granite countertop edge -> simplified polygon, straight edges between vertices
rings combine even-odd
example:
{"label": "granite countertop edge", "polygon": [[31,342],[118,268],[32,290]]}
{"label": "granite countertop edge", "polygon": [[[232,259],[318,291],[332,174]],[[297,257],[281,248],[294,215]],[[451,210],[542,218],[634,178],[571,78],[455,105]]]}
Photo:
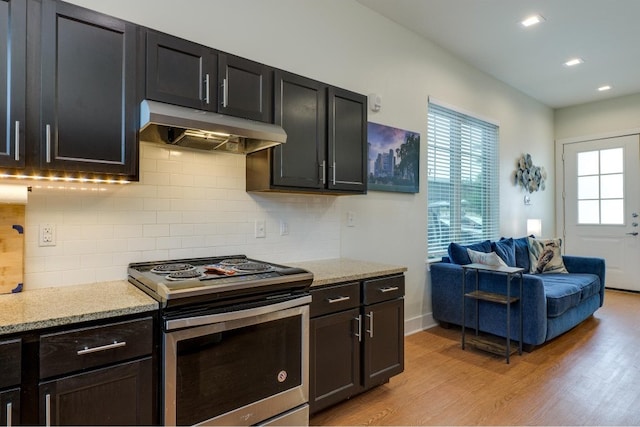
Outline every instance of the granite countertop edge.
{"label": "granite countertop edge", "polygon": [[290,263],[289,265],[306,269],[314,274],[314,279],[311,287],[323,286],[351,281],[361,280],[376,277],[403,273],[407,271],[407,267],[403,266],[345,258],[335,258],[337,259],[315,260]]}
{"label": "granite countertop edge", "polygon": [[127,315],[156,311],[159,303],[126,281],[122,280],[105,282],[28,290],[14,294],[6,294],[0,295],[0,336],[4,335],[79,323],[87,321],[107,319]]}

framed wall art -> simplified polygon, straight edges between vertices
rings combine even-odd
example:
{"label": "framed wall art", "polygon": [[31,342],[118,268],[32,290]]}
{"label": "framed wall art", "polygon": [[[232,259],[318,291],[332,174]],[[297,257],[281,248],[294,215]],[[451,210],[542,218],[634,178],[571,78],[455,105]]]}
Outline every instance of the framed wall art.
{"label": "framed wall art", "polygon": [[419,156],[420,134],[418,133],[370,122],[368,122],[368,191],[386,191],[410,193],[419,193]]}

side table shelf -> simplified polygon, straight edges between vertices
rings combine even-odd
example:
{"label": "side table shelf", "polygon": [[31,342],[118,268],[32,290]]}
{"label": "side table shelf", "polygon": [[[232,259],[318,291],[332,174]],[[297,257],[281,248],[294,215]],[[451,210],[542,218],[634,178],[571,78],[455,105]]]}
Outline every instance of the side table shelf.
{"label": "side table shelf", "polygon": [[[517,267],[495,266],[474,263],[461,266],[463,270],[462,291],[463,296],[462,307],[462,347],[464,351],[466,343],[482,350],[505,356],[507,365],[510,361],[510,355],[516,352],[514,347],[512,350],[511,336],[511,305],[519,303],[523,288],[523,275],[524,269]],[[479,336],[479,323],[480,315],[478,301],[484,301],[506,306],[506,338],[503,344],[500,339],[495,339]],[[505,294],[479,290],[479,271],[485,271],[504,274],[506,278],[506,287]],[[466,340],[465,304],[466,299],[476,300],[475,313],[475,336]],[[466,280],[467,270],[475,270],[475,290],[466,293]],[[523,339],[523,332],[522,309],[519,309],[519,333],[517,350],[519,355],[522,355]],[[519,296],[511,296],[511,285],[513,276],[519,276]]]}

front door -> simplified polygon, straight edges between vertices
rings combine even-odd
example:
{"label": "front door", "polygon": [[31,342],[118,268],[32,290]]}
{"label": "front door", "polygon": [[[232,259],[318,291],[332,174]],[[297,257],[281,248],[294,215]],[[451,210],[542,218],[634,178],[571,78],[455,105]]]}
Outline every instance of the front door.
{"label": "front door", "polygon": [[638,225],[640,221],[640,172],[639,135],[622,136],[563,144],[564,170],[564,206],[565,254],[570,255],[592,256],[604,258],[606,263],[606,287],[640,291],[640,229]]}

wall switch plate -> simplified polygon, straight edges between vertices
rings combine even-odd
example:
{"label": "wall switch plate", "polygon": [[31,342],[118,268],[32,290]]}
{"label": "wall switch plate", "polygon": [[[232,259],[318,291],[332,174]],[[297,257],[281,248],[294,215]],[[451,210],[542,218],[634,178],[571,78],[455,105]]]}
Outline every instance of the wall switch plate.
{"label": "wall switch plate", "polygon": [[280,223],[280,234],[281,236],[288,235],[289,233],[289,225],[287,221],[281,220]]}
{"label": "wall switch plate", "polygon": [[266,236],[266,221],[264,220],[256,220],[255,223],[255,238],[265,238]]}
{"label": "wall switch plate", "polygon": [[355,212],[351,211],[348,211],[347,214],[347,226],[350,227],[354,227],[355,225]]}
{"label": "wall switch plate", "polygon": [[40,224],[39,229],[39,246],[55,246],[56,242],[55,225],[53,224]]}

